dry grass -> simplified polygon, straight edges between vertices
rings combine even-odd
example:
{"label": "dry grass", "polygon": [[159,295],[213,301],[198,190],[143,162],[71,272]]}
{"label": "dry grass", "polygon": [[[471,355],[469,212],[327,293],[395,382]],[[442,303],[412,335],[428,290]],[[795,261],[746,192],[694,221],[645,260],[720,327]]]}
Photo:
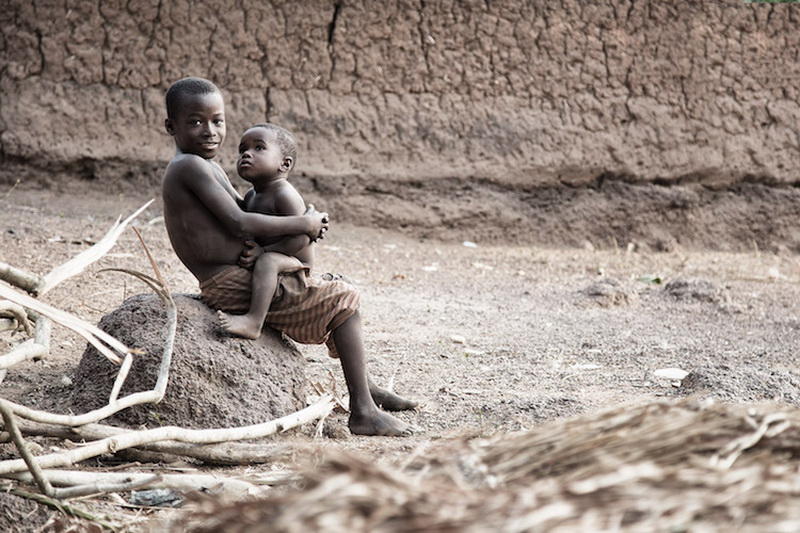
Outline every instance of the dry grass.
{"label": "dry grass", "polygon": [[800,410],[778,406],[750,407],[704,404],[690,400],[676,403],[661,402],[611,410],[598,415],[547,424],[528,432],[452,442],[397,469],[354,456],[326,457],[303,473],[300,482],[267,498],[224,506],[211,500],[200,502],[183,518],[179,529],[193,532],[216,531],[340,531],[408,532],[413,531],[731,531],[797,531],[800,527],[800,460]]}

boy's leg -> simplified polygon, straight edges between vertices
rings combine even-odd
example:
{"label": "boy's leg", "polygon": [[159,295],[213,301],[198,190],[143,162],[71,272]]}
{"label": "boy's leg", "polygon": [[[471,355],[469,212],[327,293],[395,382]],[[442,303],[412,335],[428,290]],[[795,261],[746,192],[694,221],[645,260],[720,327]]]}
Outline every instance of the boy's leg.
{"label": "boy's leg", "polygon": [[243,315],[234,315],[218,310],[218,316],[220,323],[224,330],[231,334],[254,340],[259,337],[277,287],[278,274],[285,271],[295,269],[300,266],[300,262],[294,257],[278,253],[264,253],[257,259],[253,269],[251,302],[249,312]]}
{"label": "boy's leg", "polygon": [[380,410],[373,399],[371,384],[367,376],[363,344],[361,336],[361,327],[360,316],[358,311],[334,330],[332,334],[342,367],[350,398],[350,413],[349,428],[353,434],[370,435],[397,436],[409,435],[412,431],[407,424],[391,415]]}

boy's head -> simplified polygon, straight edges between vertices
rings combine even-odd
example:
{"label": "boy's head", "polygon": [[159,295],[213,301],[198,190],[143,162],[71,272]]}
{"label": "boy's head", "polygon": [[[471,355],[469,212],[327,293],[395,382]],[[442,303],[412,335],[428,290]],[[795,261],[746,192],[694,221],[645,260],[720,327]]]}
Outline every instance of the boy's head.
{"label": "boy's head", "polygon": [[239,157],[237,161],[237,171],[242,178],[252,182],[255,178],[268,179],[279,177],[286,177],[296,164],[297,148],[294,136],[288,130],[273,124],[265,123],[255,125],[243,133],[239,146]]}
{"label": "boy's head", "polygon": [[167,114],[165,125],[167,132],[174,137],[177,148],[182,152],[197,155],[206,159],[214,158],[226,135],[223,97],[219,89],[211,82],[202,78],[188,77],[175,82],[168,90],[165,97]]}

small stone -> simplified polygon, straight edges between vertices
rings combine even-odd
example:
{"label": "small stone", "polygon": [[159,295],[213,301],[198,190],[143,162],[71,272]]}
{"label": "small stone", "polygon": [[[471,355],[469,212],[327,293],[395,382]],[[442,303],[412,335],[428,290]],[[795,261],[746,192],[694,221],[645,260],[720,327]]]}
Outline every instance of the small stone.
{"label": "small stone", "polygon": [[463,241],[463,243],[462,243],[464,247],[473,248],[477,248],[478,246],[475,242],[469,241]]}
{"label": "small stone", "polygon": [[665,379],[681,381],[688,375],[688,372],[682,369],[678,368],[670,367],[672,368],[663,368],[655,370],[653,374],[657,377]]}
{"label": "small stone", "polygon": [[465,344],[466,342],[466,338],[460,335],[455,334],[450,336],[450,340],[454,343],[459,344]]}
{"label": "small stone", "polygon": [[65,386],[72,386],[73,382],[71,378],[69,376],[65,375],[60,380],[62,385]]}

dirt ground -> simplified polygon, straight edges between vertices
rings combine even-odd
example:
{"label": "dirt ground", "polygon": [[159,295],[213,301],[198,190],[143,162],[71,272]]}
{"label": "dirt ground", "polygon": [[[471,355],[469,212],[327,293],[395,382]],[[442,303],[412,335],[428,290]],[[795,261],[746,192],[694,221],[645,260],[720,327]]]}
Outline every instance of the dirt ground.
{"label": "dirt ground", "polygon": [[[622,243],[604,249],[543,247],[466,241],[449,229],[445,236],[416,236],[383,228],[338,224],[334,211],[332,230],[318,247],[318,270],[343,273],[360,287],[370,371],[378,383],[422,401],[419,411],[398,415],[418,428],[410,438],[371,438],[350,436],[344,415],[332,416],[328,438],[314,439],[302,431],[280,437],[301,454],[316,448],[353,450],[389,462],[401,462],[415,450],[458,435],[527,429],[543,422],[618,405],[692,394],[711,395],[725,401],[744,402],[772,399],[800,405],[796,355],[800,334],[797,304],[800,291],[800,261],[791,251],[710,252],[685,249],[678,243],[661,252]],[[0,260],[42,274],[99,240],[118,215],[127,215],[149,198],[87,192],[82,194],[19,188],[0,191]],[[131,295],[147,291],[143,284],[119,274],[97,272],[111,266],[148,271],[147,263],[131,231],[126,231],[113,251],[79,277],[63,284],[46,296],[46,302],[95,322]],[[12,370],[0,387],[3,396],[35,406],[45,398],[82,385],[68,380],[84,349],[84,341],[57,326],[50,358]],[[197,293],[196,282],[170,249],[157,201],[136,222],[174,292]],[[334,375],[338,391],[346,390],[336,361],[329,359],[321,346],[302,346],[311,378],[327,383]],[[675,367],[691,373],[682,382],[656,376],[655,370]]]}

